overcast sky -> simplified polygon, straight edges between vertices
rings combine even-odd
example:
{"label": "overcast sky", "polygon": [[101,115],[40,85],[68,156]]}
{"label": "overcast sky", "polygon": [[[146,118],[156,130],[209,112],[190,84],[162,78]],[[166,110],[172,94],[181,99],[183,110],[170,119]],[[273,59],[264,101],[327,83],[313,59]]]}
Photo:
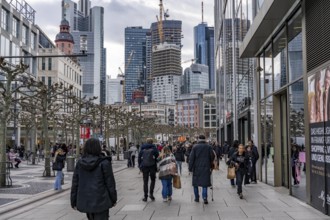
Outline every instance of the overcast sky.
{"label": "overcast sky", "polygon": [[[124,67],[124,31],[125,27],[134,26],[142,26],[146,28],[150,28],[151,23],[156,21],[156,16],[159,12],[159,0],[92,0],[92,6],[102,6],[105,10],[104,20],[105,30],[105,46],[107,49],[107,74],[114,78],[118,75],[118,66]],[[197,25],[201,22],[201,0],[163,0],[165,9],[169,9],[170,15],[169,19],[182,20],[183,32],[184,35],[182,53],[182,61],[188,60],[194,58],[193,35],[193,27]],[[61,19],[61,0],[26,0],[36,11],[36,22],[51,39],[55,39],[56,34],[59,32],[59,26]],[[214,26],[214,13],[213,8],[214,0],[204,0],[204,19],[210,26]],[[190,62],[184,65],[184,67],[189,66]]]}

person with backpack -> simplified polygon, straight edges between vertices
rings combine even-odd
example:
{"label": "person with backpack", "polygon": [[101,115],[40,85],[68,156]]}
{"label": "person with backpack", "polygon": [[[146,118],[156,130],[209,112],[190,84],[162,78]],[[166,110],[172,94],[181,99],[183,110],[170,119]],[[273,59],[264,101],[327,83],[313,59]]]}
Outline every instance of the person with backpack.
{"label": "person with backpack", "polygon": [[159,152],[156,147],[153,143],[153,139],[152,138],[148,138],[146,142],[148,142],[142,146],[138,157],[138,164],[140,169],[143,174],[144,190],[144,196],[143,201],[147,203],[148,195],[148,186],[149,176],[151,181],[149,193],[149,198],[154,202],[155,198],[153,194],[154,192],[156,176],[157,168],[157,159],[159,156]]}
{"label": "person with backpack", "polygon": [[252,153],[252,166],[251,179],[251,183],[255,183],[255,184],[257,183],[256,170],[256,164],[259,158],[259,155],[258,148],[254,145],[253,140],[249,140],[248,145],[251,149]]}
{"label": "person with backpack", "polygon": [[175,149],[173,153],[175,157],[177,165],[178,170],[178,174],[179,172],[181,176],[182,174],[182,162],[186,161],[185,160],[185,154],[186,150],[183,146],[183,144],[179,144]]}

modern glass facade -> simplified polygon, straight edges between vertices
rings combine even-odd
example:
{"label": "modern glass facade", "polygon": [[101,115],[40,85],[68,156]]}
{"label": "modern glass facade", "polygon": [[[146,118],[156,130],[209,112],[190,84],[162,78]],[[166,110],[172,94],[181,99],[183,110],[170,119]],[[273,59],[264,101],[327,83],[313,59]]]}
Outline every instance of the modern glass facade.
{"label": "modern glass facade", "polygon": [[208,70],[209,70],[208,66],[200,64],[192,64],[191,67],[185,69],[184,74],[182,77],[182,94],[190,94],[198,92],[204,92],[204,90],[208,90],[209,88],[209,75]]}
{"label": "modern glass facade", "polygon": [[[253,93],[249,93],[250,100],[243,102],[237,106],[233,105],[233,113],[252,103],[253,114],[249,117],[255,121],[251,125],[252,137],[258,148],[260,156],[258,163],[258,179],[270,185],[286,188],[289,194],[311,205],[329,216],[330,178],[329,141],[330,119],[330,45],[329,29],[330,18],[325,9],[330,7],[330,2],[325,0],[307,1],[290,0],[285,2],[280,0],[270,1],[215,0],[216,14],[215,20],[216,26],[216,39],[220,39],[216,46],[217,80],[220,84],[217,88],[217,93],[226,93],[226,87],[221,85],[226,79],[226,65],[231,65],[220,57],[236,57],[230,54],[232,47],[223,40],[226,33],[231,30],[230,37],[234,36],[233,28],[226,29],[223,21],[235,13],[247,17],[251,26],[247,34],[242,36],[238,51],[240,59],[246,59],[250,60],[248,79],[253,82]],[[218,103],[219,112],[228,111],[225,97],[220,96]],[[248,10],[239,14],[241,4]],[[241,122],[238,117],[238,129]],[[250,58],[256,58],[253,62]],[[231,113],[226,119],[230,119]],[[220,115],[220,126],[222,121]]]}
{"label": "modern glass facade", "polygon": [[215,72],[214,61],[214,28],[212,27],[208,27],[206,23],[202,23],[195,27],[194,28],[194,42],[195,48],[194,50],[196,63],[207,65],[209,68],[209,89],[214,90],[215,86],[215,75],[214,70]]}
{"label": "modern glass facade", "polygon": [[132,103],[132,97],[134,90],[145,86],[143,81],[147,66],[147,34],[149,31],[149,29],[145,29],[141,27],[126,27],[125,30],[125,99],[127,103]]}
{"label": "modern glass facade", "polygon": [[250,6],[247,1],[220,1],[215,1],[215,40],[215,49],[216,71],[216,91],[218,115],[218,140],[223,143],[225,141],[230,144],[236,139],[245,144],[247,140],[256,138],[253,128],[253,115],[254,109],[253,104],[253,73],[254,61],[250,59],[243,59],[239,58],[239,49],[244,37],[249,29],[251,24]]}
{"label": "modern glass facade", "polygon": [[87,38],[87,50],[88,56],[79,58],[80,65],[83,71],[83,95],[89,97],[99,97],[95,102],[104,104],[106,100],[106,51],[104,47],[104,8],[96,6],[90,9],[90,2],[86,1],[80,1],[80,5],[84,5],[84,13],[78,9],[78,4],[70,0],[62,0],[62,16],[68,20],[71,27],[71,33],[74,38],[75,45],[74,46],[74,53],[80,53],[80,37],[84,34]]}

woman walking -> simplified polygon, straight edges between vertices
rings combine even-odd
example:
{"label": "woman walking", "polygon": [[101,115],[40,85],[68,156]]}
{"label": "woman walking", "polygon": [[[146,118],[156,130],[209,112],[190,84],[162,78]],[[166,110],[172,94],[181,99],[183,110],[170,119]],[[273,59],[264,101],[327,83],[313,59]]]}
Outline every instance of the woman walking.
{"label": "woman walking", "polygon": [[57,190],[62,190],[61,184],[62,186],[63,173],[62,171],[64,167],[66,157],[66,153],[64,152],[62,148],[58,148],[55,152],[53,163],[53,170],[56,170],[57,172],[55,181],[54,185],[54,189]]}
{"label": "woman walking", "polygon": [[172,199],[172,181],[173,177],[176,173],[176,161],[174,156],[171,152],[169,147],[164,147],[158,159],[159,161],[159,177],[162,183],[162,194],[163,200],[164,202],[171,201]]}
{"label": "woman walking", "polygon": [[72,208],[87,214],[87,218],[90,220],[107,220],[109,217],[109,209],[116,205],[117,199],[116,185],[111,164],[111,158],[101,156],[101,146],[98,140],[93,138],[86,141],[83,151],[83,157],[77,162],[72,181],[71,196],[71,204]]}
{"label": "woman walking", "polygon": [[227,163],[229,165],[235,166],[236,170],[236,176],[237,192],[241,200],[242,199],[243,199],[242,189],[242,185],[244,177],[248,164],[248,158],[245,153],[245,148],[243,144],[240,144],[236,153],[234,153]]}
{"label": "woman walking", "polygon": [[182,174],[182,162],[186,161],[185,160],[185,153],[186,149],[183,146],[183,144],[179,144],[174,151],[174,153],[177,165],[178,170],[178,174],[179,172],[181,176]]}

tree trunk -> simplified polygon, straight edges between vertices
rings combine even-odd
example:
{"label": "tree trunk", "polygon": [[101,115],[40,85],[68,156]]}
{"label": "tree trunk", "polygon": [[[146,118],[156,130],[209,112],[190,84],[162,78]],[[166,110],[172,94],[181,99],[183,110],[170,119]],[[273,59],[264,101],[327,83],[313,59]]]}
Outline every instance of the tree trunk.
{"label": "tree trunk", "polygon": [[31,114],[33,126],[32,125],[31,138],[31,146],[32,150],[31,148],[32,154],[32,164],[35,165],[36,155],[36,134],[37,132],[36,119],[34,114]]}
{"label": "tree trunk", "polygon": [[49,142],[48,125],[48,117],[47,110],[48,112],[47,94],[46,92],[45,96],[47,97],[44,97],[42,98],[43,110],[44,111],[42,114],[42,126],[44,143],[45,157],[45,170],[43,176],[50,177],[51,175],[51,165],[50,161],[51,159]]}

